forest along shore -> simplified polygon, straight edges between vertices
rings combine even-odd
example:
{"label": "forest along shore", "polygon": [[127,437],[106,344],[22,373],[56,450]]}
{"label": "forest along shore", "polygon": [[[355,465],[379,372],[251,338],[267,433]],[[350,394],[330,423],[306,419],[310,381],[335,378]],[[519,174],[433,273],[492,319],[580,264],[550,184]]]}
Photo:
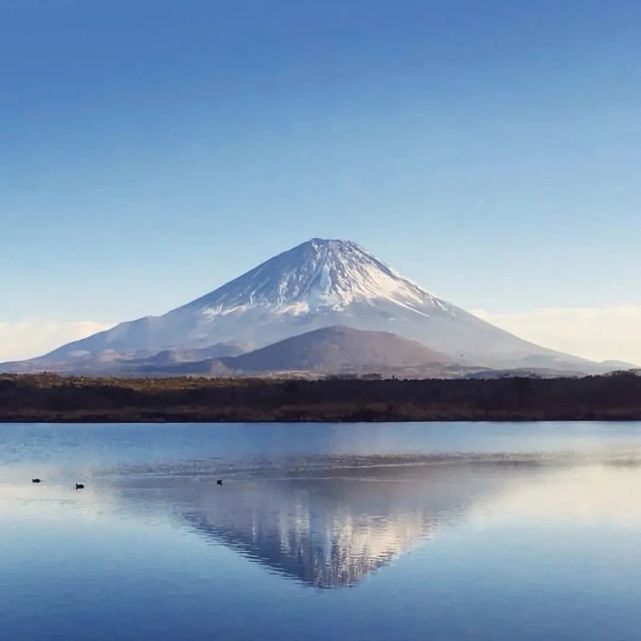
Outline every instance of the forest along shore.
{"label": "forest along shore", "polygon": [[0,422],[134,422],[253,421],[388,421],[585,420],[641,420],[641,376],[633,373],[621,373],[615,375],[557,379],[510,378],[487,380],[293,380],[218,378],[148,378],[144,379],[68,377],[45,375],[0,375]]}

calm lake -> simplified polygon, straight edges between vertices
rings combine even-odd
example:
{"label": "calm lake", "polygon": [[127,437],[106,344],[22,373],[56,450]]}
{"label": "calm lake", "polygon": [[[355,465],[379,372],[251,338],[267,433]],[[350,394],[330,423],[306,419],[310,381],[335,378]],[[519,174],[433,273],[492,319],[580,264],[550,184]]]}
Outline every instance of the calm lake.
{"label": "calm lake", "polygon": [[[0,425],[0,638],[14,641],[69,640],[331,640],[396,641],[453,640],[639,640],[641,625],[641,423],[432,423],[428,424],[289,425]],[[87,488],[75,491],[74,483],[83,482]]]}

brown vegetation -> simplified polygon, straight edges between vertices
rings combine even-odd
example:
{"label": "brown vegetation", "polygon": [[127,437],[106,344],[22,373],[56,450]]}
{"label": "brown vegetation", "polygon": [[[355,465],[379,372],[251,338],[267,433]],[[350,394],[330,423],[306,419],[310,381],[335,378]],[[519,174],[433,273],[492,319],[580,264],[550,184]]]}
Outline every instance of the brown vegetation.
{"label": "brown vegetation", "polygon": [[641,420],[641,376],[629,373],[598,377],[549,379],[513,378],[486,380],[324,380],[320,381],[257,379],[166,378],[126,379],[71,377],[51,375],[0,375],[0,421],[6,421],[384,421],[461,420]]}

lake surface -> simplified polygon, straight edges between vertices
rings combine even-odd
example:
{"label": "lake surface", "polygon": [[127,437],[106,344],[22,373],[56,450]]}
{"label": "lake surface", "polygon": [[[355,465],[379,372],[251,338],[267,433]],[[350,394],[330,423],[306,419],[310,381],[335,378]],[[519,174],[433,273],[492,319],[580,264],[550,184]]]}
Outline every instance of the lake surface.
{"label": "lake surface", "polygon": [[[291,425],[0,425],[0,638],[14,641],[68,640],[332,640],[402,641],[447,640],[639,640],[641,623],[641,423],[440,424]],[[44,479],[40,486],[30,483],[33,475]],[[84,482],[87,489],[75,491],[74,482]]]}

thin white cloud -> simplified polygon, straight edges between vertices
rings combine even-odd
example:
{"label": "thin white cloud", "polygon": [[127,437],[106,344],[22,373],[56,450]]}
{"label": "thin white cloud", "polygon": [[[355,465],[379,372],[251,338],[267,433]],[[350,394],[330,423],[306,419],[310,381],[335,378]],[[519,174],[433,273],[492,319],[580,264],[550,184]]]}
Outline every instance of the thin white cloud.
{"label": "thin white cloud", "polygon": [[56,321],[32,318],[14,322],[0,322],[0,362],[29,358],[41,355],[71,341],[80,339],[108,328],[112,325],[93,321]]}
{"label": "thin white cloud", "polygon": [[544,346],[598,361],[614,359],[641,365],[641,305],[622,305],[597,308],[541,308],[526,312],[504,313],[495,313],[485,310],[472,310],[475,315],[523,338]]}

